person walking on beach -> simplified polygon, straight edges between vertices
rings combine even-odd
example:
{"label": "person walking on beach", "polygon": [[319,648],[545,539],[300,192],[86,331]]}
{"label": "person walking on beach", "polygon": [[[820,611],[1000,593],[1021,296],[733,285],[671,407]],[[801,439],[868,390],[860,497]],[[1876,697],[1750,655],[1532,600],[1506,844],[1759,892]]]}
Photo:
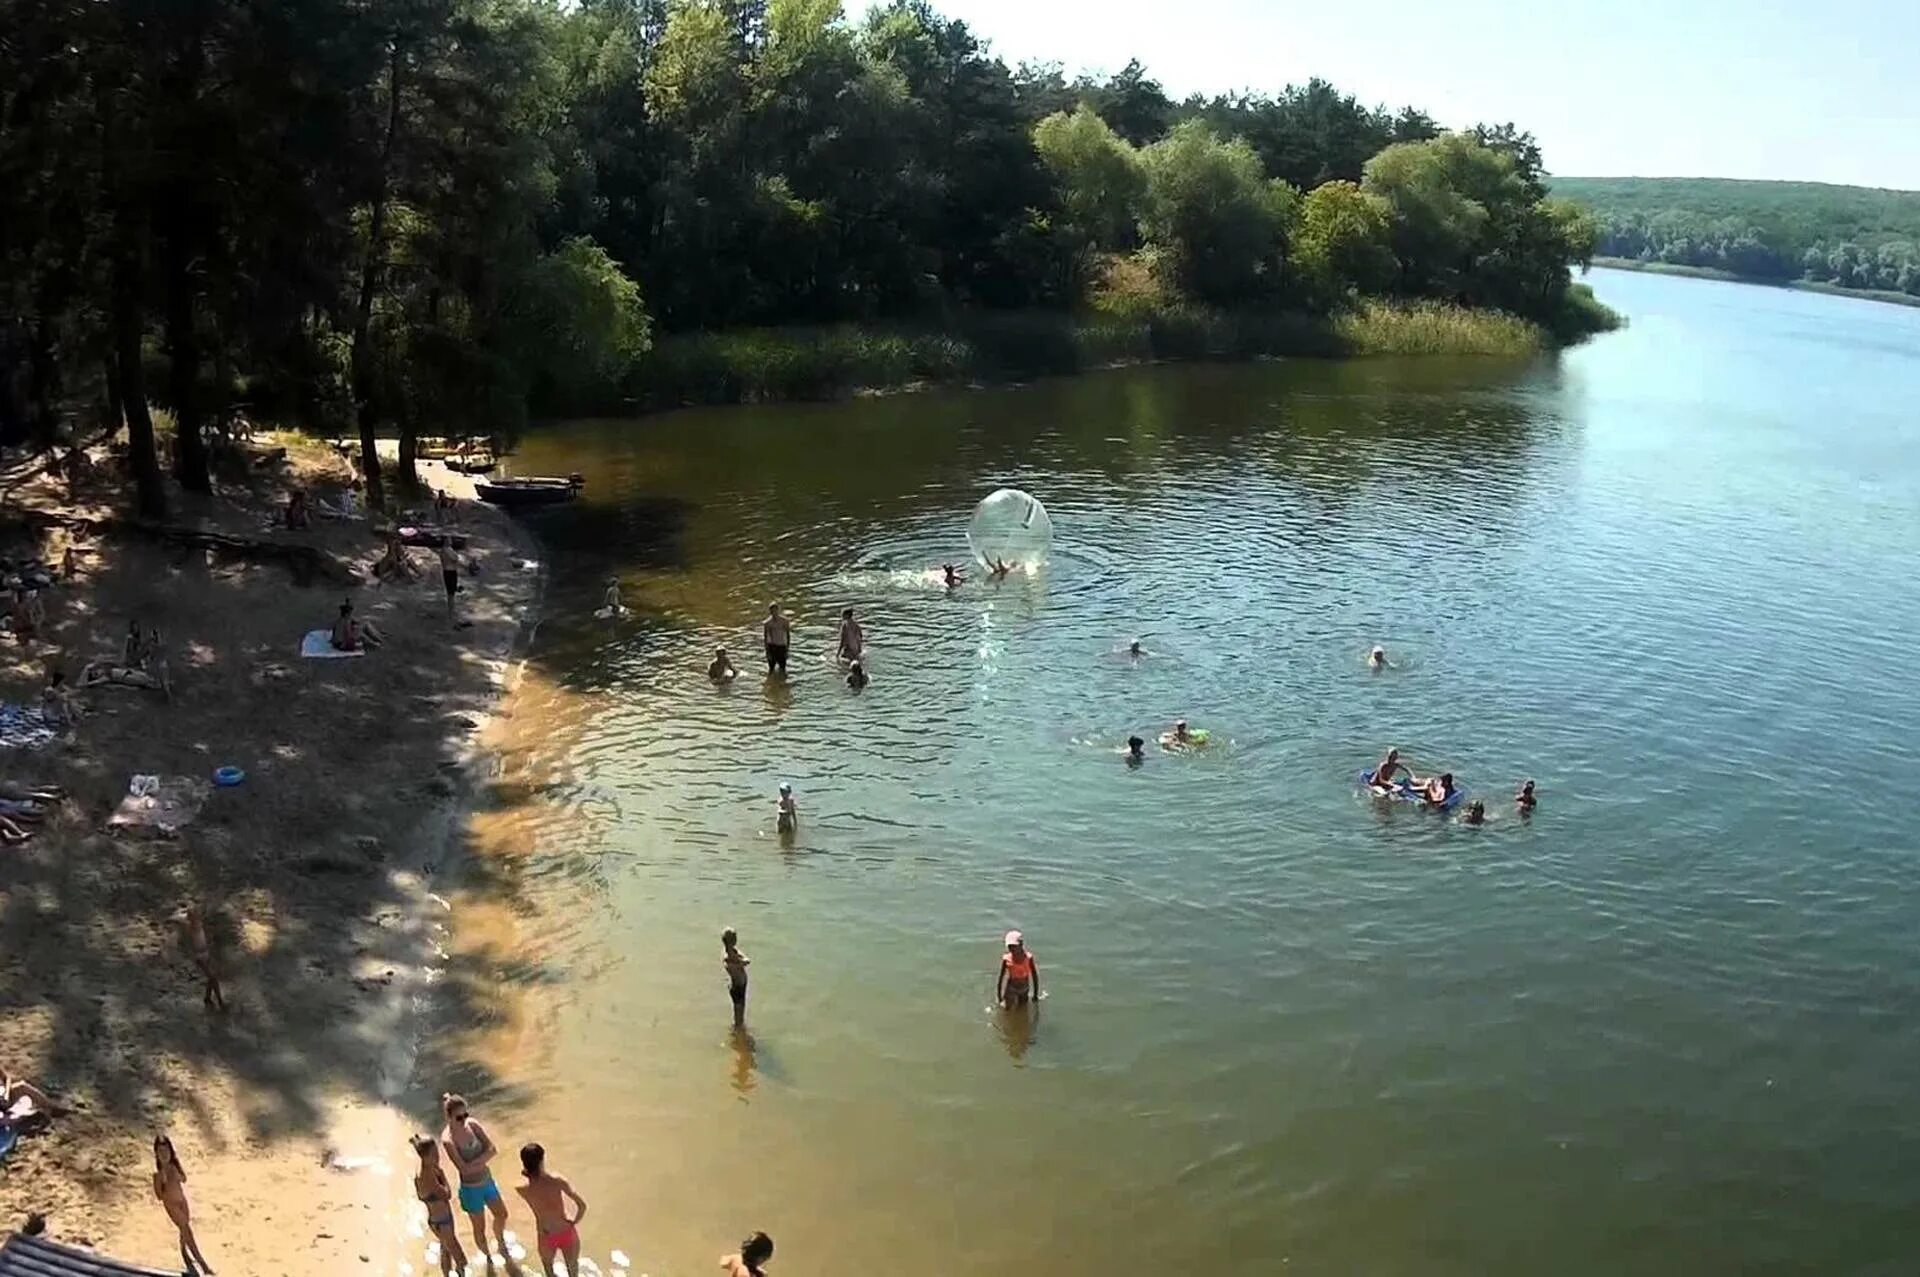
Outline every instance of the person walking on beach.
{"label": "person walking on beach", "polygon": [[[555,1276],[554,1258],[557,1252],[565,1256],[567,1273],[572,1277],[580,1273],[580,1241],[576,1225],[583,1219],[587,1205],[564,1178],[550,1173],[545,1168],[543,1147],[536,1142],[523,1146],[520,1154],[526,1183],[516,1189],[534,1214],[538,1251],[547,1277]],[[566,1204],[570,1200],[576,1209],[570,1219],[567,1213]]]}
{"label": "person walking on beach", "polygon": [[856,618],[854,608],[848,607],[843,610],[838,643],[838,653],[840,660],[858,662],[864,654],[864,632]]}
{"label": "person walking on beach", "polygon": [[492,1267],[492,1254],[486,1242],[486,1222],[488,1214],[492,1215],[497,1250],[503,1254],[506,1250],[504,1231],[508,1218],[508,1210],[489,1167],[498,1150],[480,1123],[472,1118],[467,1100],[458,1094],[446,1093],[441,1100],[447,1123],[441,1135],[442,1146],[459,1177],[458,1199],[462,1211],[468,1216],[477,1247]]}
{"label": "person walking on beach", "polygon": [[773,1240],[764,1232],[756,1231],[743,1242],[738,1253],[721,1257],[720,1266],[726,1277],[762,1277],[764,1266],[772,1257],[774,1250]]}
{"label": "person walking on beach", "polygon": [[214,956],[203,909],[197,904],[191,904],[186,908],[184,921],[186,944],[192,960],[201,975],[203,983],[203,1005],[210,1010],[225,1012],[228,1008]]}
{"label": "person walking on beach", "polygon": [[763,639],[769,672],[785,676],[791,637],[790,621],[784,616],[778,603],[769,604],[768,616],[763,626]]}
{"label": "person walking on beach", "polygon": [[739,951],[737,932],[730,927],[723,930],[721,937],[723,947],[723,964],[729,979],[729,992],[733,1007],[734,1024],[736,1028],[743,1027],[748,993],[748,968],[751,960]]}
{"label": "person walking on beach", "polygon": [[442,537],[437,552],[441,569],[446,598],[447,614],[450,621],[455,617],[455,598],[460,590],[460,565],[458,555],[453,545],[451,537]]}
{"label": "person walking on beach", "polygon": [[440,1245],[439,1264],[442,1274],[465,1274],[468,1260],[457,1236],[451,1190],[440,1162],[438,1145],[432,1137],[422,1134],[413,1136],[410,1142],[421,1163],[413,1181],[417,1198],[425,1205],[428,1229]]}
{"label": "person walking on beach", "polygon": [[180,1251],[185,1273],[190,1277],[197,1273],[213,1274],[213,1270],[202,1255],[192,1229],[190,1208],[184,1188],[186,1175],[170,1139],[164,1135],[155,1135],[153,1143],[155,1170],[152,1180],[153,1190],[178,1232]]}

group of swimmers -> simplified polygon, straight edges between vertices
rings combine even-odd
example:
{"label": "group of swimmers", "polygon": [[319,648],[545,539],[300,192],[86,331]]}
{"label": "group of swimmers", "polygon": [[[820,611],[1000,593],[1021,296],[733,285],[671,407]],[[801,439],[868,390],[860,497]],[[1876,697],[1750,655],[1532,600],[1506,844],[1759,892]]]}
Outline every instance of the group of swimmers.
{"label": "group of swimmers", "polygon": [[[443,1274],[465,1273],[468,1260],[455,1228],[455,1202],[468,1219],[475,1244],[491,1271],[495,1254],[510,1256],[505,1230],[510,1214],[490,1167],[498,1148],[463,1096],[449,1092],[441,1097],[445,1124],[437,1137],[417,1133],[410,1142],[419,1162],[414,1181],[416,1196],[425,1207],[428,1227],[437,1242],[439,1267]],[[537,1249],[546,1277],[556,1277],[555,1258],[564,1258],[567,1272],[575,1277],[581,1272],[579,1227],[588,1205],[566,1178],[548,1168],[544,1146],[529,1141],[519,1153],[523,1182],[515,1189],[533,1216]],[[773,1253],[773,1242],[764,1232],[755,1232],[720,1262],[728,1277],[759,1277]],[[739,1013],[744,1013],[745,959],[729,948],[739,959]],[[457,1183],[448,1180],[441,1154],[453,1168]],[[492,1224],[494,1248],[488,1247],[488,1222]],[[615,1262],[624,1266],[626,1257],[614,1251]]]}
{"label": "group of swimmers", "polygon": [[[1451,771],[1427,777],[1418,776],[1402,762],[1397,748],[1389,748],[1380,762],[1363,776],[1363,781],[1374,795],[1381,798],[1406,798],[1416,800],[1429,810],[1447,811],[1457,804],[1459,796]],[[1523,818],[1531,815],[1537,804],[1536,783],[1531,779],[1525,779],[1513,799],[1516,810]],[[1487,817],[1484,801],[1476,799],[1469,803],[1461,818],[1462,822],[1471,825],[1485,824]]]}

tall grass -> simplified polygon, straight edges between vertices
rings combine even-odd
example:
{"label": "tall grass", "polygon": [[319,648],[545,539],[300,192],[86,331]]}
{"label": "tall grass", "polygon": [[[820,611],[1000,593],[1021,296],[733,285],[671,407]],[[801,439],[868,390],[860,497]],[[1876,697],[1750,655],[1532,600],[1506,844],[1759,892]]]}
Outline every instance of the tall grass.
{"label": "tall grass", "polygon": [[1529,355],[1550,347],[1552,340],[1543,328],[1508,315],[1428,302],[1400,303],[1369,301],[1331,318],[1295,312],[1219,311],[1188,305],[1134,306],[1077,315],[1058,312],[974,312],[961,314],[940,327],[793,327],[673,335],[660,339],[625,379],[626,401],[607,410],[840,398],[853,393],[907,389],[930,384],[1016,381],[1115,365],[1170,360],[1236,360],[1281,356],[1334,358],[1367,355]]}

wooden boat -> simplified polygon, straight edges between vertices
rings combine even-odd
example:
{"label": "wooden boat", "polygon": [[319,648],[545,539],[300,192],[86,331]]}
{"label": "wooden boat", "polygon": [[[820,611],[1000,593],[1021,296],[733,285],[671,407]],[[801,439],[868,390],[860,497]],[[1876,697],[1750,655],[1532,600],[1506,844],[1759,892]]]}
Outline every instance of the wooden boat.
{"label": "wooden boat", "polygon": [[577,473],[564,478],[546,477],[517,477],[476,481],[476,493],[481,500],[507,508],[521,508],[561,504],[573,500],[584,487],[584,478]]}
{"label": "wooden boat", "polygon": [[448,454],[444,463],[448,469],[465,474],[482,474],[490,472],[497,468],[497,459],[491,451],[484,449],[475,449]]}

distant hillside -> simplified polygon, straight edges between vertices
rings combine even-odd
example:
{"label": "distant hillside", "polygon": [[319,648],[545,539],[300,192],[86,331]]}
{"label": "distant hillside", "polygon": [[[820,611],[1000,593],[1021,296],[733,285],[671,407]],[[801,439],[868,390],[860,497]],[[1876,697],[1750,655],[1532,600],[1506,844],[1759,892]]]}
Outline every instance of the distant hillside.
{"label": "distant hillside", "polygon": [[1553,178],[1554,193],[1591,208],[1601,224],[1600,255],[1724,271],[1744,277],[1771,280],[1805,279],[1852,289],[1876,289],[1920,296],[1920,193],[1813,183],[1681,178]]}

